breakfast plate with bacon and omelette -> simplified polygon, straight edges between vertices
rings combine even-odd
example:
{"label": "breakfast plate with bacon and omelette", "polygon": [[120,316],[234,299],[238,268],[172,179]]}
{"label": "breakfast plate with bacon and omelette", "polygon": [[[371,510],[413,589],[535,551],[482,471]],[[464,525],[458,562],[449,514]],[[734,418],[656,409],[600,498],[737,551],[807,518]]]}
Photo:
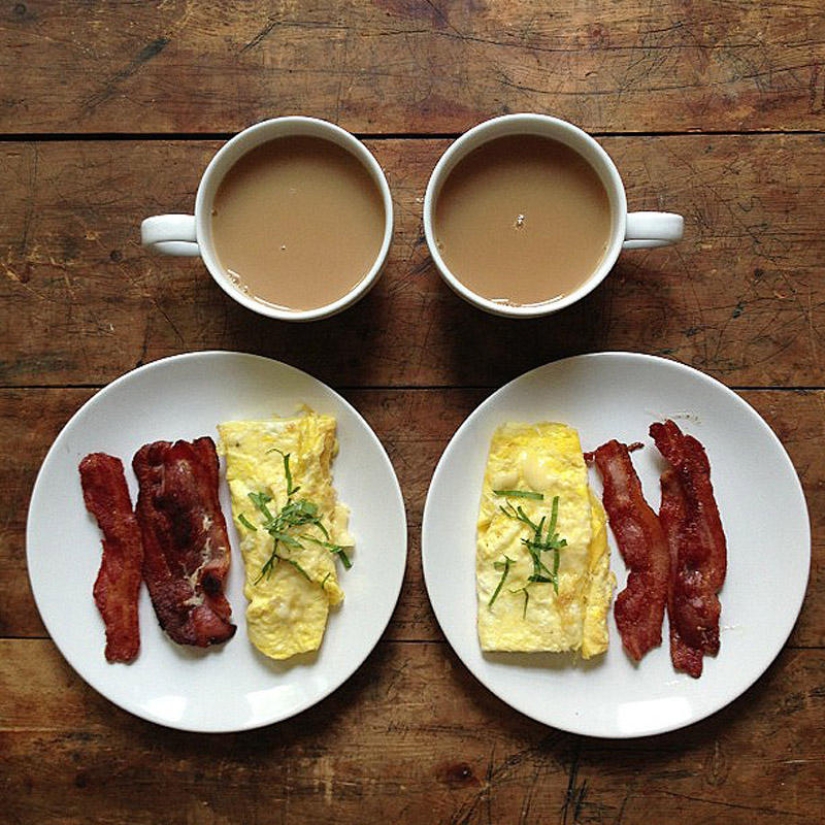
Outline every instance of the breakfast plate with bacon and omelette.
{"label": "breakfast plate with bacon and omelette", "polygon": [[675,730],[712,715],[746,691],[771,664],[793,629],[805,595],[810,567],[810,523],[802,487],[784,447],[759,414],[732,390],[708,376],[672,360],[639,354],[603,353],[571,357],[530,371],[493,393],[459,427],[437,465],[425,505],[422,528],[422,559],[425,583],[435,615],[449,643],[474,676],[501,700],[532,719],[575,734],[628,739]]}
{"label": "breakfast plate with bacon and omelette", "polygon": [[258,356],[228,352],[204,352],[177,356],[145,365],[117,379],[90,399],[63,428],[44,460],[32,493],[27,526],[27,559],[32,590],[44,624],[61,653],[86,682],[118,706],[142,718],[183,731],[224,732],[251,729],[289,718],[329,696],[357,670],[379,640],[395,608],[406,566],[407,540],[405,508],[393,467],[380,441],[354,407],[323,383],[290,366]]}

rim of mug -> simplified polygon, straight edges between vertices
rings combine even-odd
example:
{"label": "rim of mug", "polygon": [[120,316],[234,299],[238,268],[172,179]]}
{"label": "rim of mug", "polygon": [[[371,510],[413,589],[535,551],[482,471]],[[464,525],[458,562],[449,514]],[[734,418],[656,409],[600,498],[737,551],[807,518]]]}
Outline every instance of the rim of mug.
{"label": "rim of mug", "polygon": [[[383,271],[392,241],[394,218],[391,192],[383,169],[369,149],[354,135],[336,124],[322,119],[307,116],[289,115],[264,120],[245,128],[227,141],[210,160],[201,178],[195,200],[195,219],[196,235],[202,260],[213,279],[223,291],[240,304],[262,316],[289,321],[309,321],[331,317],[352,305],[365,296],[376,283]],[[245,154],[270,140],[291,136],[306,136],[324,139],[346,150],[363,164],[380,193],[384,210],[384,224],[382,244],[371,268],[353,288],[340,298],[330,303],[304,310],[293,310],[268,303],[247,294],[233,283],[216,255],[211,235],[211,206],[218,188],[229,169]]]}
{"label": "rim of mug", "polygon": [[[425,193],[423,211],[424,232],[430,254],[441,276],[452,289],[467,301],[490,313],[510,317],[534,318],[552,314],[579,301],[599,286],[614,266],[622,249],[626,231],[627,203],[625,188],[617,167],[605,149],[587,132],[568,121],[549,115],[537,113],[516,113],[491,118],[476,125],[456,139],[444,152],[433,169]],[[472,151],[494,139],[510,135],[535,135],[553,138],[577,152],[595,169],[607,192],[611,210],[611,239],[597,267],[575,291],[558,299],[527,305],[503,304],[483,297],[468,288],[449,268],[439,251],[435,231],[435,206],[445,181],[458,163]]]}

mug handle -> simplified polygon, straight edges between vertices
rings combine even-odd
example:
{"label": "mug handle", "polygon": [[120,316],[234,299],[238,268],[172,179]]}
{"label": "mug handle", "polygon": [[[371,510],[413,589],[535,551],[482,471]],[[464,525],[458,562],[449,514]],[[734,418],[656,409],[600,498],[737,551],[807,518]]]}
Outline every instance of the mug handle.
{"label": "mug handle", "polygon": [[626,232],[625,240],[623,244],[624,249],[654,248],[674,244],[682,239],[684,220],[682,216],[674,213],[658,212],[645,212],[641,211],[627,213]]}
{"label": "mug handle", "polygon": [[191,215],[177,214],[167,214],[150,217],[141,222],[141,241],[143,246],[149,247],[154,251],[160,254],[192,257],[200,255],[200,249],[197,242],[195,217]]}

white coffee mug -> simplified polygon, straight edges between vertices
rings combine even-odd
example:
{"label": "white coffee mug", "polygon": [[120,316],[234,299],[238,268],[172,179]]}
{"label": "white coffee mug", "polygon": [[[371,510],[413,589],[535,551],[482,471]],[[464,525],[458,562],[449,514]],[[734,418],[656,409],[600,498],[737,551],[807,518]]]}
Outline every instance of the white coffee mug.
{"label": "white coffee mug", "polygon": [[[176,256],[200,256],[210,274],[221,289],[238,303],[264,316],[291,321],[307,321],[329,317],[352,305],[366,295],[381,275],[389,252],[393,230],[393,207],[391,194],[384,172],[374,157],[361,141],[339,126],[319,119],[300,116],[288,116],[266,120],[243,130],[225,144],[210,161],[199,183],[195,202],[194,215],[164,214],[144,219],[141,225],[142,244],[160,254]],[[383,207],[383,237],[379,252],[365,276],[347,293],[333,302],[307,309],[292,309],[272,304],[248,294],[225,269],[217,255],[212,235],[211,218],[215,196],[222,181],[230,169],[246,154],[263,144],[278,138],[297,136],[320,138],[346,150],[356,158],[366,169],[380,196]]]}
{"label": "white coffee mug", "polygon": [[[466,132],[447,149],[433,170],[425,194],[423,210],[424,231],[431,257],[444,280],[455,292],[472,304],[493,314],[518,318],[532,318],[556,312],[578,301],[597,287],[612,269],[622,249],[661,247],[678,242],[683,235],[683,217],[677,214],[661,212],[628,212],[625,190],[617,168],[607,153],[595,139],[576,126],[554,117],[538,114],[523,113],[498,117],[482,123]],[[435,218],[437,202],[445,182],[457,165],[474,150],[495,139],[514,135],[537,136],[548,138],[569,147],[582,157],[597,174],[606,191],[610,208],[610,233],[606,248],[597,265],[590,273],[583,273],[581,284],[574,290],[556,299],[527,304],[519,304],[492,300],[473,291],[452,271],[442,255]]]}

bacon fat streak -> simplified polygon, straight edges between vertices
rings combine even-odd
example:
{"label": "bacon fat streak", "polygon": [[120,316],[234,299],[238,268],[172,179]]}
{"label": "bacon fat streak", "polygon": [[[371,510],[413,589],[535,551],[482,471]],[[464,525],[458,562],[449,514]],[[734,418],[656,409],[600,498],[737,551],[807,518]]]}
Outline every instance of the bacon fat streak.
{"label": "bacon fat streak", "polygon": [[662,640],[662,626],[667,596],[670,565],[668,545],[658,517],[645,500],[639,479],[633,466],[627,446],[613,439],[597,449],[592,455],[603,481],[603,503],[620,552],[629,571],[626,588],[617,595],[614,614],[625,650],[637,662],[651,649],[660,645]]}
{"label": "bacon fat streak", "polygon": [[181,644],[203,647],[228,640],[234,635],[236,628],[230,621],[231,609],[223,591],[230,562],[230,547],[225,519],[219,501],[219,465],[214,443],[208,436],[193,441],[155,442],[144,446],[135,454],[132,464],[139,483],[139,494],[136,511],[143,537],[144,555],[143,572],[160,625],[173,640]]}
{"label": "bacon fat streak", "polygon": [[717,655],[720,646],[719,625],[721,606],[717,595],[725,580],[727,564],[726,540],[710,478],[710,465],[704,448],[696,439],[683,433],[672,420],[651,425],[650,434],[669,466],[661,478],[662,495],[660,519],[668,541],[672,565],[668,604],[672,661],[676,668],[694,677],[702,675],[703,655]]}
{"label": "bacon fat streak", "polygon": [[103,551],[99,570],[93,589],[94,599],[105,625],[106,639],[105,654],[107,661],[129,663],[137,657],[140,646],[138,600],[142,578],[143,548],[140,529],[135,516],[121,460],[104,453],[91,453],[81,461],[79,467],[85,505],[96,520],[101,531]]}

